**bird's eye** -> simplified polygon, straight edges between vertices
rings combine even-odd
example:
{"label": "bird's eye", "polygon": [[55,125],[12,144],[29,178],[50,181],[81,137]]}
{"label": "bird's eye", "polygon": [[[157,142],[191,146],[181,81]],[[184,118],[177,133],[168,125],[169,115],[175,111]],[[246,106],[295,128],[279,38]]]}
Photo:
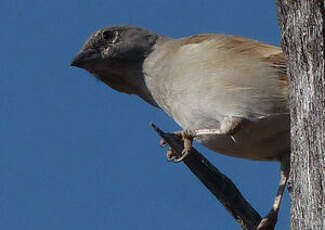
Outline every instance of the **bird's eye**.
{"label": "bird's eye", "polygon": [[115,32],[111,31],[107,30],[109,31],[104,31],[103,34],[103,38],[108,41],[113,41],[115,37]]}

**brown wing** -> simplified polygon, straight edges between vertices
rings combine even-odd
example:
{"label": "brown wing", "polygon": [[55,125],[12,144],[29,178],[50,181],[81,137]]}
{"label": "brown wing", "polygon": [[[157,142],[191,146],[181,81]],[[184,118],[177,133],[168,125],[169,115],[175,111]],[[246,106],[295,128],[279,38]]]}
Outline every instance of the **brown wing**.
{"label": "brown wing", "polygon": [[288,80],[286,72],[286,61],[281,48],[264,43],[258,41],[245,38],[233,36],[229,36],[228,48],[236,49],[236,51],[250,56],[254,56],[261,59],[266,62],[271,64],[271,66],[275,68],[279,73],[279,77],[282,83],[282,90],[284,95],[288,95]]}
{"label": "brown wing", "polygon": [[273,55],[270,56],[265,58],[266,61],[271,63],[274,68],[278,69],[280,73],[280,79],[283,83],[284,90],[288,91],[288,80],[286,71],[286,62],[283,54],[281,51],[281,53]]}
{"label": "brown wing", "polygon": [[215,39],[219,41],[222,48],[228,49],[232,49],[236,50],[236,52],[251,56],[255,56],[255,57],[263,60],[266,62],[270,63],[273,67],[279,71],[280,80],[282,81],[285,93],[287,93],[288,84],[288,80],[286,74],[286,62],[281,48],[251,39],[231,35],[213,34],[202,34],[200,35],[196,35],[189,38],[185,40],[183,45],[193,44],[197,44],[202,42],[206,40],[210,40]]}

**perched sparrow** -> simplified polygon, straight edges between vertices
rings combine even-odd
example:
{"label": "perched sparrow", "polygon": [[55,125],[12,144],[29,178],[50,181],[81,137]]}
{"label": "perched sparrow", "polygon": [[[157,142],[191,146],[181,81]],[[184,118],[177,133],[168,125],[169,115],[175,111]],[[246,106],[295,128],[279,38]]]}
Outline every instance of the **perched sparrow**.
{"label": "perched sparrow", "polygon": [[[289,120],[288,103],[288,86],[286,72],[285,60],[280,48],[253,40],[234,36],[217,34],[204,34],[178,39],[171,39],[140,28],[122,25],[109,27],[96,32],[86,41],[78,55],[72,60],[71,65],[83,68],[114,89],[125,93],[137,95],[150,104],[163,110],[169,115],[186,131],[181,133],[185,141],[193,138],[213,151],[231,156],[255,160],[276,161],[282,161],[282,173],[279,190],[273,208],[268,216],[260,223],[259,230],[275,223],[283,192],[288,176],[288,169],[286,160],[290,152]],[[174,161],[182,160],[189,151],[185,151],[182,158]]]}

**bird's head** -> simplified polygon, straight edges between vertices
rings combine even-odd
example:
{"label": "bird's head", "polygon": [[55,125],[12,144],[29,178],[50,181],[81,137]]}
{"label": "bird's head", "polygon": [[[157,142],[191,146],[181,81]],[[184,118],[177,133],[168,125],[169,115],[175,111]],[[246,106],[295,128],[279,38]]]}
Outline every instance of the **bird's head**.
{"label": "bird's head", "polygon": [[158,35],[152,32],[140,28],[123,25],[118,25],[102,29],[92,34],[90,38],[85,43],[76,57],[72,60],[71,65],[85,69],[114,89],[127,93],[134,93],[138,94],[139,87],[142,87],[143,82],[142,69],[143,60],[150,54],[158,38]]}

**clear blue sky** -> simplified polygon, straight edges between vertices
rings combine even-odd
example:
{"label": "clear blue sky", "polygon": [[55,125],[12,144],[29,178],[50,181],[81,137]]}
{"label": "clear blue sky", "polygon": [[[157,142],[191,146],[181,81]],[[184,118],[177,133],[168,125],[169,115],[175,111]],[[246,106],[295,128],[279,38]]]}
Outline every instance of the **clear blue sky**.
{"label": "clear blue sky", "polygon": [[[69,66],[70,61],[90,34],[100,28],[115,24],[129,24],[143,27],[170,37],[180,37],[198,33],[215,32],[239,35],[279,45],[279,38],[274,1],[254,0],[250,1],[166,0],[131,0],[45,1],[1,0],[0,5],[1,47],[0,90],[0,229],[21,230],[67,230],[74,229],[83,230],[132,229],[137,230],[194,229],[215,229],[230,230],[239,228],[231,217],[183,164],[167,163],[165,156],[166,149],[159,148],[159,138],[148,125],[152,121],[168,132],[179,129],[169,117],[134,96],[124,95],[114,91],[95,79],[87,72]],[[271,207],[279,179],[279,164],[241,160],[220,155],[198,146],[200,150],[224,173],[230,177],[253,206],[264,216]],[[289,217],[289,203],[287,193],[279,216],[278,229],[288,229]]]}

